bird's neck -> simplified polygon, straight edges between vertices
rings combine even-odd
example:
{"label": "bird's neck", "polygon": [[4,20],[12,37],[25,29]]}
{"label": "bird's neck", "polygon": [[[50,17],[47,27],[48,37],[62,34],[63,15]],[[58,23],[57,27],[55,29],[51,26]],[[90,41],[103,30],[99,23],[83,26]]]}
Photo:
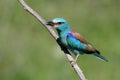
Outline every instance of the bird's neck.
{"label": "bird's neck", "polygon": [[59,37],[66,36],[68,32],[69,34],[70,30],[71,29],[67,29],[63,31],[58,31],[58,33]]}
{"label": "bird's neck", "polygon": [[59,36],[63,35],[61,34],[65,34],[69,32],[70,32],[71,28],[70,30],[70,26],[63,26],[56,28],[57,31]]}

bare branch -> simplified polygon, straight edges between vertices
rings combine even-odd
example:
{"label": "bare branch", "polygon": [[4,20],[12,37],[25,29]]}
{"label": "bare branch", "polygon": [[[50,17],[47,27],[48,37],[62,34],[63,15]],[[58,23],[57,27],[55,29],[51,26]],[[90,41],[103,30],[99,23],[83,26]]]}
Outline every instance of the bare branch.
{"label": "bare branch", "polygon": [[64,52],[66,56],[71,64],[71,65],[75,71],[78,75],[81,80],[86,80],[86,79],[83,73],[82,72],[82,71],[77,64],[78,63],[72,64],[72,63],[74,60],[72,56],[71,56],[69,51],[64,47],[62,45],[59,41],[59,37],[58,36],[54,31],[51,26],[46,25],[46,21],[36,12],[25,3],[24,0],[18,0],[20,3],[24,8],[24,9],[37,19],[41,24],[43,24],[44,27],[48,30],[51,35],[57,42],[61,48]]}

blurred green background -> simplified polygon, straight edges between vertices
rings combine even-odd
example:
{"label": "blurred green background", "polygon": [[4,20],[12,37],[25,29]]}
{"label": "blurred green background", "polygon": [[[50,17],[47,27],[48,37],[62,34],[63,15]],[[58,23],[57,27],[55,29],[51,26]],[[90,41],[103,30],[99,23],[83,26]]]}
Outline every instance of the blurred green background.
{"label": "blurred green background", "polygon": [[[21,5],[19,4],[17,0],[0,0],[0,80],[79,80],[79,78],[71,67],[63,52],[60,49],[53,38],[50,35],[47,31],[35,18],[25,11]],[[79,32],[90,42],[98,49],[99,49],[104,56],[109,59],[109,62],[104,62],[95,58],[95,57],[87,55],[80,56],[78,60],[78,63],[83,71],[88,80],[119,80],[120,78],[120,22],[120,0],[65,0],[25,0],[27,3],[43,17],[47,20],[51,20],[56,17],[62,17],[68,20],[73,29],[77,30]]]}

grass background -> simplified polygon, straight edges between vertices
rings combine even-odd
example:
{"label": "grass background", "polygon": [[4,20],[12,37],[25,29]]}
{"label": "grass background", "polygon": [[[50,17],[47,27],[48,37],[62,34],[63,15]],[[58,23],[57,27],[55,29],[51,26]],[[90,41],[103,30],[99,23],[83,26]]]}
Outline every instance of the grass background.
{"label": "grass background", "polygon": [[[71,67],[63,52],[61,51],[60,50],[58,46],[54,40],[49,34],[45,28],[32,16],[24,10],[22,6],[19,4],[17,0],[0,0],[0,80],[78,80],[79,78]],[[84,73],[88,80],[119,80],[120,78],[120,22],[120,1],[118,0],[63,0],[25,0],[29,5],[30,6],[39,13],[48,21],[54,19],[52,18],[61,17],[67,19],[73,29],[77,30],[79,32],[90,42],[98,49],[100,50],[102,55],[109,59],[108,63],[101,61],[91,56],[87,55],[80,56],[78,60],[78,64],[82,69]]]}

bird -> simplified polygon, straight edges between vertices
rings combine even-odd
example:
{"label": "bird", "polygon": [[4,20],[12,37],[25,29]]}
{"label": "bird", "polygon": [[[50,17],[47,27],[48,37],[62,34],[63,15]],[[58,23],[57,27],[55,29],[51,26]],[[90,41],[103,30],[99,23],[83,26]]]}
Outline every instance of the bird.
{"label": "bird", "polygon": [[69,50],[73,53],[74,53],[75,57],[75,63],[77,60],[79,55],[86,54],[94,55],[95,57],[106,62],[108,62],[108,59],[107,59],[100,54],[100,51],[99,51],[92,46],[81,34],[73,30],[71,30],[71,28],[68,22],[63,18],[55,18],[52,20],[47,22],[46,25],[51,26],[55,28],[58,34],[60,40],[63,46]]}

